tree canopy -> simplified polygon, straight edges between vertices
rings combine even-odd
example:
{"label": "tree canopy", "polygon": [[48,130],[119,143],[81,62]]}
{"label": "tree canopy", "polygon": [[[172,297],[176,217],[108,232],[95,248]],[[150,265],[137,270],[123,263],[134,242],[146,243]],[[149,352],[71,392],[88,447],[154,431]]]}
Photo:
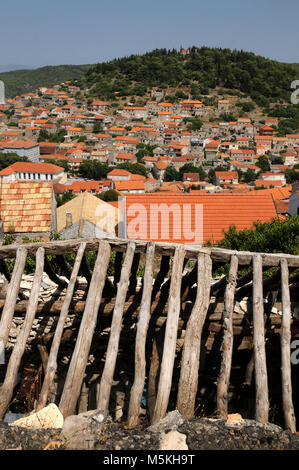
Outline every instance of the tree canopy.
{"label": "tree canopy", "polygon": [[29,158],[25,157],[21,157],[15,153],[11,152],[13,153],[0,153],[0,171],[16,162],[27,162]]}
{"label": "tree canopy", "polygon": [[[209,89],[218,86],[228,89],[237,89],[248,96],[259,105],[265,106],[270,102],[280,99],[289,99],[290,93],[290,84],[296,77],[296,70],[295,66],[267,59],[249,52],[233,50],[226,48],[190,47],[190,55],[184,56],[177,50],[157,49],[142,55],[133,55],[98,64],[90,68],[85,77],[80,79],[82,85],[87,84],[94,95],[108,99],[114,99],[117,91],[119,96],[126,96],[143,93],[149,87],[167,87],[192,84],[192,95],[209,94]],[[244,105],[245,110],[252,107],[252,105]]]}
{"label": "tree canopy", "polygon": [[234,226],[231,226],[228,231],[224,231],[224,238],[219,244],[220,247],[233,250],[271,253],[286,253],[298,255],[299,253],[299,216],[296,216],[285,219],[286,220],[274,219],[268,223],[255,223],[252,228],[238,231]]}

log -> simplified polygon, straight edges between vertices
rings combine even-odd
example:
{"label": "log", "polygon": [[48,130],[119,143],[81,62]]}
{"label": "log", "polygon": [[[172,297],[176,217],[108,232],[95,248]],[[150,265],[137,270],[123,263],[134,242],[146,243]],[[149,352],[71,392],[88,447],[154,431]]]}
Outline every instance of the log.
{"label": "log", "polygon": [[175,253],[172,271],[169,298],[169,305],[167,319],[163,352],[159,382],[158,390],[154,413],[153,420],[154,423],[161,419],[165,416],[167,409],[171,387],[172,376],[175,358],[175,353],[177,336],[178,322],[180,313],[181,301],[180,297],[181,291],[181,287],[182,273],[185,255],[185,250],[183,245],[176,248]]}
{"label": "log", "polygon": [[145,270],[141,306],[139,313],[136,337],[135,346],[135,371],[134,382],[131,390],[128,415],[128,426],[133,427],[137,426],[139,421],[139,415],[142,396],[144,388],[146,369],[146,340],[151,311],[151,297],[153,285],[153,275],[154,261],[155,247],[154,243],[150,242],[147,249]]}
{"label": "log", "polygon": [[234,254],[231,259],[230,269],[229,273],[227,286],[225,292],[225,302],[223,314],[223,338],[221,350],[222,352],[222,356],[220,372],[217,387],[217,413],[220,419],[226,419],[228,412],[228,395],[231,370],[233,347],[233,320],[234,298],[236,284],[238,271],[238,259]]}
{"label": "log", "polygon": [[121,252],[117,252],[115,253],[114,268],[114,286],[116,287],[120,280],[120,277],[122,265],[123,253]]}
{"label": "log", "polygon": [[210,291],[210,283],[212,272],[212,262],[210,256],[203,254],[199,254],[197,264],[197,296],[189,319],[187,324],[182,355],[180,377],[178,389],[177,408],[183,417],[187,419],[194,416],[195,402],[198,385],[198,374],[200,357],[201,339],[203,326],[205,321],[209,305]]}
{"label": "log", "polygon": [[135,251],[135,243],[130,241],[127,250],[124,262],[122,268],[120,281],[118,285],[116,300],[112,320],[110,333],[106,356],[105,365],[101,379],[97,409],[103,412],[107,411],[109,403],[111,389],[114,373],[118,350],[119,340],[122,324],[124,305],[128,289],[131,269]]}
{"label": "log", "polygon": [[27,310],[25,319],[9,360],[4,382],[0,390],[0,419],[3,419],[13,394],[13,391],[21,361],[32,326],[36,311],[36,308],[40,291],[44,265],[44,248],[39,248],[36,255],[36,267]]}
{"label": "log", "polygon": [[3,274],[8,282],[10,282],[11,278],[11,275],[8,268],[6,263],[4,259],[3,261],[1,258],[0,263],[0,270]]}
{"label": "log", "polygon": [[88,401],[89,389],[85,381],[83,381],[81,389],[78,407],[78,413],[83,413],[87,411],[88,409]]}
{"label": "log", "polygon": [[170,263],[170,257],[168,256],[161,256],[160,268],[155,280],[152,292],[152,302],[154,301],[156,296],[160,289],[169,271]]}
{"label": "log", "polygon": [[[189,244],[184,245],[186,258],[196,260],[198,253],[204,253],[209,254],[214,262],[228,263],[232,255],[236,255],[238,258],[239,265],[245,266],[251,264],[252,260],[255,255],[260,255],[264,266],[279,266],[281,258],[286,258],[289,267],[299,267],[299,256],[280,253],[258,253],[243,251],[238,251],[213,247],[202,247],[201,245]],[[79,245],[82,240],[74,239],[72,240],[61,240],[49,242],[27,243],[26,247],[28,251],[28,255],[35,255],[38,248],[43,246],[47,255],[56,255],[77,252]],[[156,242],[156,253],[165,256],[173,256],[175,251],[181,244]],[[17,246],[14,244],[10,245],[0,246],[0,259],[12,258],[16,256]],[[127,241],[123,239],[102,239],[110,244],[111,248],[116,251],[125,252],[127,247]],[[98,239],[92,238],[83,239],[87,245],[87,250],[97,251],[98,245]],[[134,240],[136,247],[135,252],[146,252],[146,241],[138,240]]]}
{"label": "log", "polygon": [[[264,315],[264,324],[266,329],[268,324],[269,322],[269,324],[270,329],[272,324],[273,318],[271,320],[271,311],[276,302],[278,292],[276,291],[271,291],[268,297],[268,301],[266,311],[266,315]],[[254,350],[249,361],[246,367],[245,375],[244,379],[243,386],[251,386],[254,368]],[[281,320],[280,317],[279,320]]]}
{"label": "log", "polygon": [[281,341],[281,367],[282,389],[282,395],[283,409],[286,428],[293,433],[296,433],[296,422],[292,398],[291,364],[291,308],[290,301],[289,278],[288,266],[286,259],[281,259],[281,279],[282,301],[282,320],[280,337]]}
{"label": "log", "polygon": [[25,247],[18,247],[16,254],[16,259],[11,280],[8,287],[5,302],[2,313],[1,317],[0,326],[0,355],[2,349],[5,348],[9,336],[9,332],[12,320],[14,314],[14,310],[25,265],[27,255],[27,251]]}
{"label": "log", "polygon": [[39,351],[43,367],[44,374],[45,372],[46,374],[48,359],[48,354],[46,346],[43,344],[38,344],[37,347],[38,351]]}
{"label": "log", "polygon": [[150,366],[148,379],[147,396],[147,407],[151,423],[153,418],[156,400],[156,395],[157,379],[159,371],[160,364],[159,347],[159,340],[161,339],[162,333],[164,330],[164,326],[162,326],[158,333],[156,337],[153,338],[152,346],[152,350],[150,362]]}
{"label": "log", "polygon": [[[86,252],[84,252],[84,253],[81,264],[80,271],[85,278],[88,284],[89,285],[91,281],[92,275],[87,258]],[[85,241],[84,243],[86,243]]]}
{"label": "log", "polygon": [[135,253],[134,256],[132,265],[130,278],[129,283],[128,291],[128,295],[134,295],[136,290],[137,284],[137,272],[139,267],[140,257],[140,253]]}
{"label": "log", "polygon": [[71,274],[72,270],[64,255],[57,255],[56,260],[60,266],[62,271],[67,279],[70,279]]}
{"label": "log", "polygon": [[193,268],[187,273],[183,276],[182,281],[181,296],[182,302],[185,302],[189,295],[193,285],[195,284],[197,280],[198,270],[197,262],[196,262]]}
{"label": "log", "polygon": [[110,245],[105,241],[100,241],[98,253],[88,293],[84,311],[78,335],[65,382],[59,406],[61,412],[65,418],[74,413],[77,401],[79,397],[90,349],[92,339],[95,329],[99,306],[102,298],[102,292],[104,287],[110,256]]}
{"label": "log", "polygon": [[67,287],[68,283],[63,279],[58,276],[54,271],[52,267],[48,258],[46,256],[45,261],[45,271],[51,280],[55,283],[61,288],[63,289]]}
{"label": "log", "polygon": [[255,374],[256,396],[256,410],[255,419],[265,425],[268,421],[269,409],[268,386],[265,345],[264,322],[263,293],[262,266],[262,256],[258,254],[253,256],[253,334],[254,354]]}
{"label": "log", "polygon": [[84,242],[80,244],[73,268],[69,283],[67,288],[65,297],[62,306],[58,322],[56,328],[51,348],[41,392],[37,406],[37,411],[46,406],[49,393],[53,384],[57,367],[57,356],[63,332],[64,325],[67,317],[75,286],[84,251],[85,253],[86,244]]}

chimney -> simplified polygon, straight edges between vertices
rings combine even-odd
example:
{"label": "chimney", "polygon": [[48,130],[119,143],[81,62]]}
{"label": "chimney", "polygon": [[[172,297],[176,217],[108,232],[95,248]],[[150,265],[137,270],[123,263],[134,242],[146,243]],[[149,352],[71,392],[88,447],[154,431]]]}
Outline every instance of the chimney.
{"label": "chimney", "polygon": [[72,213],[70,212],[66,212],[66,228],[68,228],[72,226]]}

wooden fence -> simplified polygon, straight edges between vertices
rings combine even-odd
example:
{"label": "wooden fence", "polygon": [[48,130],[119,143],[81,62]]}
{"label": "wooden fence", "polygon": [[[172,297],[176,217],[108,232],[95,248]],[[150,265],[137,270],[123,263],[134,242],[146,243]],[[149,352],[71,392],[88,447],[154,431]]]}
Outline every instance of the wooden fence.
{"label": "wooden fence", "polygon": [[[179,379],[176,385],[176,407],[184,417],[194,417],[198,390],[198,380],[202,335],[210,304],[210,297],[219,291],[223,291],[221,363],[217,383],[217,415],[223,419],[228,415],[229,393],[234,341],[234,325],[233,321],[235,300],[247,297],[252,298],[253,332],[253,356],[249,365],[254,372],[255,384],[255,419],[266,424],[269,418],[268,376],[266,359],[264,298],[266,292],[281,291],[282,316],[280,329],[281,345],[281,369],[282,399],[285,427],[293,432],[297,431],[292,396],[291,361],[291,327],[293,320],[291,312],[291,295],[297,290],[299,257],[285,254],[238,252],[194,245],[177,245],[138,241],[81,239],[75,240],[0,246],[0,269],[9,282],[6,297],[3,303],[0,325],[0,343],[5,348],[8,343],[9,333],[15,312],[25,305],[25,317],[22,327],[5,368],[4,379],[0,389],[0,418],[4,417],[11,403],[19,370],[33,322],[39,308],[38,299],[44,271],[66,293],[56,313],[59,317],[45,363],[41,388],[36,405],[36,409],[41,409],[54,398],[52,392],[58,365],[58,356],[66,320],[77,284],[78,274],[84,276],[89,286],[82,307],[82,317],[60,396],[55,398],[64,418],[76,412],[82,389],[92,342],[95,338],[97,319],[109,301],[103,299],[114,298],[109,337],[97,395],[97,409],[108,412],[123,323],[126,319],[125,314],[133,295],[136,304],[133,308],[136,320],[134,380],[130,387],[127,417],[127,426],[133,427],[139,424],[141,403],[146,383],[147,389],[147,411],[153,423],[163,418],[168,410],[173,386],[173,374],[177,351],[178,332],[183,302],[191,298],[192,307],[184,327],[184,337],[179,366]],[[164,295],[167,320],[164,325],[162,351],[159,359],[158,350],[159,346],[158,336],[151,332],[150,324],[154,309],[161,299]],[[35,256],[35,272],[29,300],[24,300],[20,295],[20,286],[27,256]],[[229,264],[228,274],[212,283],[212,271],[225,264]],[[141,289],[137,288],[137,272],[141,255],[144,261],[144,271]],[[108,270],[112,252],[115,252],[113,282],[108,282]],[[86,251],[95,251],[97,254],[93,270],[88,266]],[[58,262],[67,281],[55,272],[51,264],[53,257]],[[263,271],[271,267],[277,268],[270,277],[264,278]],[[6,263],[10,258],[15,260],[12,274]],[[66,259],[66,254],[75,254],[73,266]],[[189,259],[194,262],[189,272],[184,269]],[[245,267],[252,267],[242,276],[239,271]],[[157,255],[160,261],[156,270]],[[151,353],[149,357],[148,350],[149,342]]]}

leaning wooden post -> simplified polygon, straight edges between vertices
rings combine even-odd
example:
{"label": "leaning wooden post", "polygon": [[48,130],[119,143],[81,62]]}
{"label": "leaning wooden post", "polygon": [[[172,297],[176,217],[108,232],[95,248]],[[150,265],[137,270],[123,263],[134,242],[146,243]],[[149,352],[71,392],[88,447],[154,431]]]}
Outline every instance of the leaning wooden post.
{"label": "leaning wooden post", "polygon": [[195,402],[198,384],[198,373],[199,367],[202,331],[209,306],[210,290],[212,267],[212,262],[210,256],[205,254],[199,254],[197,262],[197,293],[195,302],[187,324],[181,363],[180,377],[178,389],[177,408],[184,418],[190,418],[194,416]]}
{"label": "leaning wooden post", "polygon": [[27,340],[29,336],[35,316],[43,273],[44,263],[44,248],[39,248],[36,255],[36,266],[34,278],[31,290],[29,302],[27,307],[26,316],[23,325],[19,334],[8,363],[7,370],[4,382],[0,389],[0,420],[4,416],[12,396],[21,360],[25,350]]}
{"label": "leaning wooden post", "polygon": [[75,260],[72,272],[65,296],[56,328],[49,356],[44,380],[37,406],[37,410],[39,410],[46,406],[48,397],[51,387],[53,384],[57,366],[57,357],[64,326],[73,294],[79,270],[84,252],[86,247],[86,243],[81,243]]}
{"label": "leaning wooden post", "polygon": [[171,387],[174,363],[177,337],[178,323],[181,305],[181,287],[182,273],[185,254],[184,246],[178,246],[175,251],[174,259],[171,277],[171,282],[169,296],[169,303],[166,326],[163,352],[159,382],[158,390],[154,413],[153,422],[157,421],[165,416],[167,409]]}
{"label": "leaning wooden post", "polygon": [[231,260],[228,281],[225,292],[223,319],[223,329],[222,354],[220,373],[217,386],[217,413],[220,418],[227,418],[228,408],[228,399],[229,385],[231,370],[233,347],[233,322],[234,300],[235,289],[237,280],[238,266],[238,259],[236,255],[232,255]]}
{"label": "leaning wooden post", "polygon": [[128,415],[128,426],[133,427],[137,425],[139,421],[139,417],[142,394],[144,387],[146,368],[146,360],[145,353],[147,332],[151,313],[151,297],[153,285],[153,272],[154,262],[155,246],[153,242],[150,242],[147,249],[145,270],[142,297],[137,328],[135,347],[135,371],[134,382],[131,391]]}
{"label": "leaning wooden post", "polygon": [[118,285],[117,294],[115,302],[109,339],[106,355],[106,361],[101,379],[97,409],[100,411],[104,412],[108,409],[110,394],[114,373],[118,350],[119,341],[122,324],[122,320],[124,308],[129,282],[130,275],[135,249],[135,243],[129,241],[126,254],[122,268],[120,281]]}
{"label": "leaning wooden post", "polygon": [[268,386],[265,344],[264,324],[263,291],[262,266],[262,258],[260,254],[253,255],[253,339],[254,351],[255,373],[256,395],[256,420],[264,424],[268,422],[269,409]]}
{"label": "leaning wooden post", "polygon": [[16,257],[13,273],[8,288],[6,298],[1,317],[0,326],[0,352],[1,354],[1,349],[5,347],[8,340],[10,327],[14,313],[15,306],[25,265],[27,255],[27,251],[25,247],[18,247]]}
{"label": "leaning wooden post", "polygon": [[296,422],[292,398],[291,364],[291,352],[290,348],[291,338],[291,305],[290,301],[289,278],[288,264],[286,259],[282,259],[280,264],[281,268],[281,283],[282,305],[282,318],[280,334],[281,344],[281,366],[282,388],[282,393],[283,409],[286,428],[294,434],[296,431]]}
{"label": "leaning wooden post", "polygon": [[109,243],[105,241],[100,241],[98,253],[88,293],[84,311],[78,335],[70,364],[65,382],[64,387],[59,406],[61,412],[65,418],[74,413],[77,401],[79,397],[87,361],[96,324],[99,306],[102,298],[102,293],[104,286],[111,252]]}

